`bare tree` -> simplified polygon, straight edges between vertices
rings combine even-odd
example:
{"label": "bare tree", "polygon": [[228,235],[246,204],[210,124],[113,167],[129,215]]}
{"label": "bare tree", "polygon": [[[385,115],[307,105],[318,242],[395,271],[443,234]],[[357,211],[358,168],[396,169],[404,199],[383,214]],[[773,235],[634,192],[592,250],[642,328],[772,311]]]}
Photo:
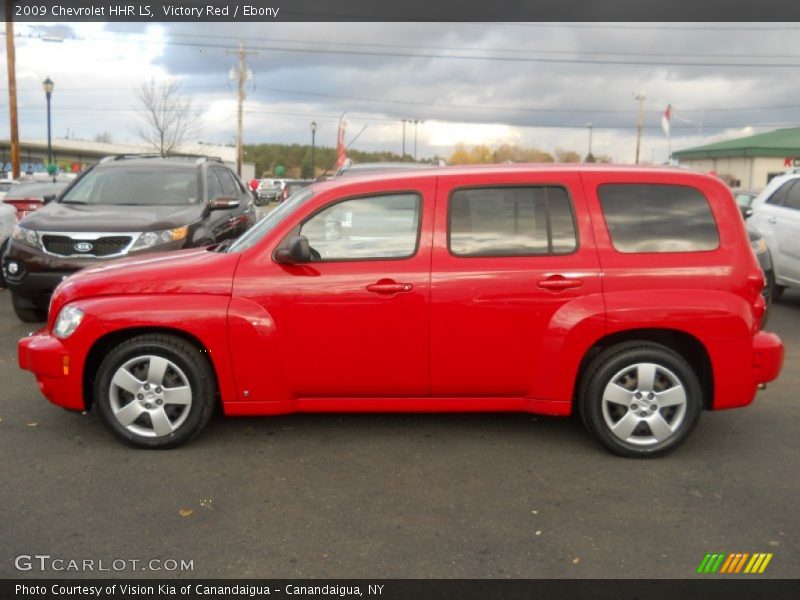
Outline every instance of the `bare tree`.
{"label": "bare tree", "polygon": [[97,142],[110,144],[113,143],[113,138],[111,133],[107,131],[102,132],[94,136],[93,141]]}
{"label": "bare tree", "polygon": [[141,83],[136,92],[141,105],[142,114],[135,127],[136,134],[156,151],[163,155],[177,150],[182,143],[199,134],[199,114],[194,108],[192,99],[184,96],[176,79],[160,82],[151,79]]}

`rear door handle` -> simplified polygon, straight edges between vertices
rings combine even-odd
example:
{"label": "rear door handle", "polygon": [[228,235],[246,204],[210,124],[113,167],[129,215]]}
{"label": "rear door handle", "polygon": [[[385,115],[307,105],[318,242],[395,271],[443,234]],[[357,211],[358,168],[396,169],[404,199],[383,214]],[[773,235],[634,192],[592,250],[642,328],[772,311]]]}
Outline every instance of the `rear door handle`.
{"label": "rear door handle", "polygon": [[767,217],[767,221],[771,224],[776,224],[777,222],[777,221],[776,217],[772,216],[768,216],[770,217]]}
{"label": "rear door handle", "polygon": [[367,291],[379,294],[394,294],[398,293],[409,292],[413,290],[413,285],[410,283],[400,283],[387,279],[383,279],[377,282],[366,286]]}
{"label": "rear door handle", "polygon": [[566,289],[582,287],[584,280],[572,278],[567,278],[561,275],[554,275],[538,282],[539,287],[550,290],[557,291]]}

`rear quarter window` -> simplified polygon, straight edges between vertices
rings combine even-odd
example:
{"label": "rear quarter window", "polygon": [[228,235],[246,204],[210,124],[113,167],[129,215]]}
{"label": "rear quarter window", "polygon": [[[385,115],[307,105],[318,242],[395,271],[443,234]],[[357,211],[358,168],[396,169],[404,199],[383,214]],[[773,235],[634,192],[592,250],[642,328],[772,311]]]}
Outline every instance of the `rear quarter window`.
{"label": "rear quarter window", "polygon": [[597,191],[614,248],[622,253],[643,253],[694,252],[716,250],[719,246],[719,237],[717,225],[706,197],[694,187],[678,185],[646,184],[603,184]]}

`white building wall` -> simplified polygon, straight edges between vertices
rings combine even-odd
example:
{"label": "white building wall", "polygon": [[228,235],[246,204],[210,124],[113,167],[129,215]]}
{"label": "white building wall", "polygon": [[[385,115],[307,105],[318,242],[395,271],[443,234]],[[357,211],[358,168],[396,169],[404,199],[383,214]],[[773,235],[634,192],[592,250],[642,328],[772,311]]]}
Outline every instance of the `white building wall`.
{"label": "white building wall", "polygon": [[679,161],[681,165],[704,172],[713,172],[720,176],[730,176],[740,181],[741,187],[758,191],[762,190],[767,185],[770,175],[777,173],[783,173],[790,169],[784,166],[785,159],[781,157],[738,157],[734,158],[692,159]]}

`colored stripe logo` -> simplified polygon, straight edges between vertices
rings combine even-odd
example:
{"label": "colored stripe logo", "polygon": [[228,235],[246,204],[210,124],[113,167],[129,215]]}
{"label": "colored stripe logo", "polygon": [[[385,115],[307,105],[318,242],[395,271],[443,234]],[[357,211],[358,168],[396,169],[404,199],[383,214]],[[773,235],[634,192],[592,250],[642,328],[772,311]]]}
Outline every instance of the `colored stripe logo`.
{"label": "colored stripe logo", "polygon": [[707,553],[696,570],[697,574],[763,574],[773,557],[773,553]]}

